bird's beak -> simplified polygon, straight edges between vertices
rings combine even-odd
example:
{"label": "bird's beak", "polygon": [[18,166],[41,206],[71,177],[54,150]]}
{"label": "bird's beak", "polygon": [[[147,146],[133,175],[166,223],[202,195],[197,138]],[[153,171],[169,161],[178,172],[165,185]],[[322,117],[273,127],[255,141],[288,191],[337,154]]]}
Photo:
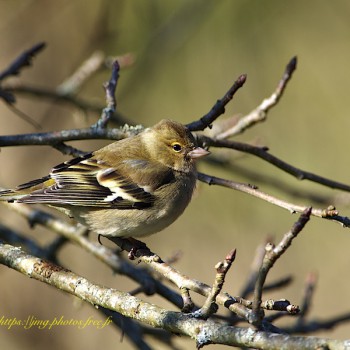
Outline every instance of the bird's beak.
{"label": "bird's beak", "polygon": [[193,159],[200,158],[202,157],[210,154],[210,152],[200,147],[196,147],[196,148],[189,152],[188,155],[189,157]]}

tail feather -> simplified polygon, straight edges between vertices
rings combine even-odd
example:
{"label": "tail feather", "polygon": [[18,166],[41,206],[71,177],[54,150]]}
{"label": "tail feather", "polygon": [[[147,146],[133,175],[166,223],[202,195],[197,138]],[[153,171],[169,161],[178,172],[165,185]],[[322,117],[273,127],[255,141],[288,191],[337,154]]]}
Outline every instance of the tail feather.
{"label": "tail feather", "polygon": [[0,190],[0,201],[16,202],[18,200],[28,195],[34,191],[43,189],[47,187],[52,185],[55,181],[48,175],[48,176],[25,183],[18,186],[14,189],[12,189]]}

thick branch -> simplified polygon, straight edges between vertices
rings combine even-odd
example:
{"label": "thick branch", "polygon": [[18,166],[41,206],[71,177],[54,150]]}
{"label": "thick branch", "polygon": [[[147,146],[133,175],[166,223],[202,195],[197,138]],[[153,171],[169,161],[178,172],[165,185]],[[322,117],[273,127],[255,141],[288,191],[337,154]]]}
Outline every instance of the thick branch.
{"label": "thick branch", "polygon": [[54,145],[58,143],[77,140],[101,139],[119,140],[136,134],[140,132],[145,128],[139,125],[137,126],[125,126],[121,128],[107,129],[97,128],[75,129],[65,130],[54,132],[24,134],[8,135],[0,136],[0,147],[30,145]]}
{"label": "thick branch", "polygon": [[299,337],[256,331],[250,329],[228,326],[208,320],[204,321],[179,312],[168,311],[157,306],[143,301],[126,293],[92,283],[86,279],[58,266],[29,255],[18,248],[8,245],[0,244],[0,263],[39,281],[49,284],[92,304],[116,311],[125,316],[132,318],[156,328],[161,328],[173,333],[186,335],[196,340],[197,346],[201,347],[207,344],[224,344],[234,346],[241,346],[262,349],[268,344],[270,349],[296,349],[294,348],[305,349],[325,347],[336,350],[345,348],[346,342],[312,337]]}

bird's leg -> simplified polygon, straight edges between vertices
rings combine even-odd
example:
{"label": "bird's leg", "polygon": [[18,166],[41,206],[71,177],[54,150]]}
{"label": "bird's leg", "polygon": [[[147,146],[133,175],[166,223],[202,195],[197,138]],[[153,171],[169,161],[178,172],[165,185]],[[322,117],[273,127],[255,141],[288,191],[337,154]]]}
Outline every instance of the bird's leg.
{"label": "bird's leg", "polygon": [[128,256],[130,260],[135,260],[136,258],[143,257],[151,257],[155,260],[161,263],[161,259],[154,253],[150,250],[144,242],[138,240],[131,237],[127,238],[113,237],[106,237],[110,240],[116,244],[123,250],[129,251],[128,252]]}
{"label": "bird's leg", "polygon": [[136,257],[143,256],[147,256],[154,255],[154,253],[152,253],[145,243],[139,240],[138,240],[131,237],[125,239],[131,243],[132,246],[130,250],[129,249],[128,258],[131,260],[135,260]]}

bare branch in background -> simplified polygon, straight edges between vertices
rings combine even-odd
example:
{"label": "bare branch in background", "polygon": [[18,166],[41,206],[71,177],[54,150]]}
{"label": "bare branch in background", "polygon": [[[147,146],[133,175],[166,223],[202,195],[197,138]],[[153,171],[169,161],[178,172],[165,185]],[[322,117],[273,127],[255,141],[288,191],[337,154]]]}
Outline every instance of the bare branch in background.
{"label": "bare branch in background", "polygon": [[130,53],[120,56],[112,57],[108,57],[101,51],[95,51],[88,59],[83,62],[73,74],[62,82],[56,89],[57,94],[61,96],[72,96],[77,94],[82,86],[98,71],[105,67],[112,68],[115,61],[117,61],[121,69],[131,66],[134,63],[135,57]]}
{"label": "bare branch in background", "polygon": [[42,42],[35,45],[29,49],[25,51],[14,60],[9,66],[9,67],[0,73],[0,81],[1,81],[10,76],[18,75],[23,68],[31,65],[32,58],[45,48],[46,44]]}

